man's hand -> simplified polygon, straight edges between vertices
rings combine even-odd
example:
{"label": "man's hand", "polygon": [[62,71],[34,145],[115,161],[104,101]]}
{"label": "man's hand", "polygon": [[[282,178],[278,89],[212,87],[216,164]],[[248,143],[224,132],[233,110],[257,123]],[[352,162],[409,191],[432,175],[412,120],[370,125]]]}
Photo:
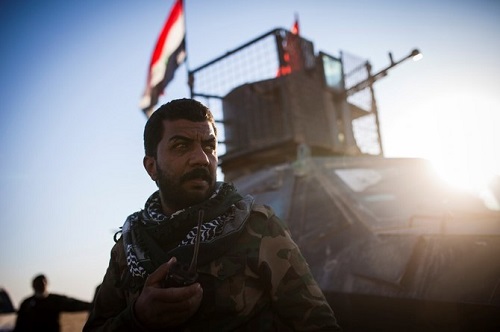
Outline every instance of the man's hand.
{"label": "man's hand", "polygon": [[170,269],[176,262],[175,257],[163,264],[147,278],[143,290],[135,303],[134,310],[136,317],[141,324],[148,328],[161,328],[179,325],[183,323],[195,313],[200,305],[203,294],[201,286],[197,283],[184,287],[162,288],[163,282],[167,276]]}

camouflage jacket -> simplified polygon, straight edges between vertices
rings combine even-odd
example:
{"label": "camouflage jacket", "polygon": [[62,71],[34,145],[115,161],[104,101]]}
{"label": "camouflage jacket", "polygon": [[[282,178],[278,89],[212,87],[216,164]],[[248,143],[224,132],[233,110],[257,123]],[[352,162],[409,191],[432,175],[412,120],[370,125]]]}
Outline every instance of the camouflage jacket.
{"label": "camouflage jacket", "polygon": [[[244,217],[246,221],[240,234],[223,254],[205,264],[198,266],[199,281],[203,289],[203,300],[196,314],[188,320],[181,330],[191,331],[340,331],[333,312],[312,275],[307,264],[286,228],[269,207],[258,205],[248,208],[248,215],[237,214],[237,218]],[[95,299],[93,308],[83,331],[140,331],[140,326],[134,317],[133,304],[140,293],[140,287],[119,287],[128,271],[122,238],[112,248],[110,263]]]}

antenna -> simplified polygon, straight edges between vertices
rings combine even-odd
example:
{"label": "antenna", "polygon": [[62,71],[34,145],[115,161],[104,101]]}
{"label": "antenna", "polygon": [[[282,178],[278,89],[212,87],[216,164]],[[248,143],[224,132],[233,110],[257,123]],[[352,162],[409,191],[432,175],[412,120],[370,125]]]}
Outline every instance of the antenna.
{"label": "antenna", "polygon": [[201,234],[201,227],[204,215],[204,211],[205,210],[201,209],[199,210],[198,219],[197,232],[195,242],[194,250],[192,260],[188,270],[188,275],[192,275],[196,274],[197,261],[199,249]]}
{"label": "antenna", "polygon": [[203,220],[204,214],[204,210],[199,210],[198,219],[197,232],[195,240],[193,252],[193,256],[191,262],[189,266],[185,264],[177,263],[172,266],[164,282],[164,287],[180,287],[187,286],[193,284],[197,280],[198,276],[196,271],[199,248],[201,240],[201,227]]}

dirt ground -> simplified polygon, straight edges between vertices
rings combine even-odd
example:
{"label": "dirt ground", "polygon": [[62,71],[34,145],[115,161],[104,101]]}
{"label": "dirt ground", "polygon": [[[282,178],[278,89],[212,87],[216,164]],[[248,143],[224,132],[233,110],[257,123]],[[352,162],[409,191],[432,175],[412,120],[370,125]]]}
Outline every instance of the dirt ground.
{"label": "dirt ground", "polygon": [[75,313],[63,313],[62,312],[60,321],[61,325],[61,331],[64,332],[81,332],[84,325],[86,321],[88,316],[88,312],[77,312]]}
{"label": "dirt ground", "polygon": [[[61,332],[81,332],[84,325],[86,321],[88,316],[88,312],[84,311],[85,312],[66,313],[62,313],[60,317],[61,328]],[[6,332],[10,331],[14,328],[16,316],[15,312],[8,314],[0,314],[0,332]]]}

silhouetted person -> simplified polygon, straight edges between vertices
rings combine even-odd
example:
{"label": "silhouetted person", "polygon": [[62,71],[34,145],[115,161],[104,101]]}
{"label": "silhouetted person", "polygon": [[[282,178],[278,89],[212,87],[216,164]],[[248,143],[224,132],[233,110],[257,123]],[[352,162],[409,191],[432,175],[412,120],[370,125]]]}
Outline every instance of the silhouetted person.
{"label": "silhouetted person", "polygon": [[15,312],[15,310],[10,299],[10,297],[5,289],[0,289],[0,313],[10,313]]}
{"label": "silhouetted person", "polygon": [[90,310],[91,303],[79,300],[65,296],[56,294],[50,294],[47,289],[47,278],[42,274],[37,276],[33,279],[32,286],[34,290],[34,295],[23,300],[17,314],[16,326],[14,331],[41,331],[45,332],[54,331],[60,331],[59,317],[61,312],[73,312]]}

